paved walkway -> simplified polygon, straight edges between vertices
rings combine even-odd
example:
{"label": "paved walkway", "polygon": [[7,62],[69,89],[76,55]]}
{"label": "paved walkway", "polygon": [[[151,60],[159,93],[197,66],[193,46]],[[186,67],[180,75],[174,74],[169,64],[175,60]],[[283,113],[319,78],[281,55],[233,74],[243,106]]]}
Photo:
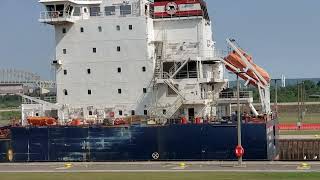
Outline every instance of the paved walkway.
{"label": "paved walkway", "polygon": [[245,165],[241,167],[237,167],[237,162],[145,162],[127,163],[123,163],[117,162],[119,163],[28,163],[0,164],[0,173],[7,172],[62,172],[60,173],[69,172],[320,172],[320,162],[315,162],[307,164],[300,162],[245,162]]}

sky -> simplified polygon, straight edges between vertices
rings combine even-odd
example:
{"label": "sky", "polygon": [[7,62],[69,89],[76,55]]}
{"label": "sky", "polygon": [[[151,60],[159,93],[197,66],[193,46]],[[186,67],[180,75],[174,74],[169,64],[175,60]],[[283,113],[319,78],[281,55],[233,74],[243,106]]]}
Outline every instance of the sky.
{"label": "sky", "polygon": [[[240,46],[250,53],[254,57],[254,61],[265,69],[271,74],[272,78],[280,78],[283,73],[288,78],[320,78],[320,57],[316,53],[320,52],[320,1],[318,0],[211,0],[207,0],[208,9],[213,25],[214,38],[217,43],[217,48],[226,50],[227,46],[225,39],[230,37],[236,39]],[[51,79],[53,76],[53,71],[49,64],[54,58],[54,32],[51,26],[39,23],[38,20],[42,6],[35,0],[1,0],[0,11],[1,22],[0,25],[0,68],[14,68],[38,73],[45,79]]]}

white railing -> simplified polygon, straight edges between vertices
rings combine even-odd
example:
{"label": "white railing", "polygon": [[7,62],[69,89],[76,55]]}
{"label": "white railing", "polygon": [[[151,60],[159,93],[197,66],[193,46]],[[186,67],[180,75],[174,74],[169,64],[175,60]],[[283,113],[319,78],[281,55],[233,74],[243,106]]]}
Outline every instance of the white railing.
{"label": "white railing", "polygon": [[[232,99],[237,98],[237,93],[236,91],[232,91],[230,92],[222,92],[219,94],[219,98],[222,99]],[[243,98],[253,98],[253,92],[251,91],[240,91],[240,99]]]}
{"label": "white railing", "polygon": [[65,18],[69,18],[72,16],[70,15],[66,12],[60,11],[43,11],[41,12],[40,13],[40,19],[44,20],[49,19],[56,19],[63,18],[67,19]]}
{"label": "white railing", "polygon": [[121,10],[119,11],[110,11],[94,12],[90,12],[90,16],[93,17],[107,17],[111,16],[110,17],[114,16],[118,17],[135,16],[140,15],[139,13],[129,10]]}

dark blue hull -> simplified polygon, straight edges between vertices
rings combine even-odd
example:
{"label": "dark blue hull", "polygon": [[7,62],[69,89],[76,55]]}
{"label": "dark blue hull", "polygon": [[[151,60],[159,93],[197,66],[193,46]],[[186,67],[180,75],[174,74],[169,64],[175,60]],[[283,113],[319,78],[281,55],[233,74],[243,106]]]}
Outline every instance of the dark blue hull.
{"label": "dark blue hull", "polygon": [[[155,154],[159,156],[158,160],[232,160],[236,159],[234,152],[237,142],[237,129],[236,125],[176,125],[153,127],[143,127],[139,126],[123,127],[16,127],[11,129],[11,141],[0,141],[0,161],[8,161],[7,153],[10,148],[13,152],[12,161],[17,162],[65,161],[137,161],[154,160]],[[266,124],[243,124],[242,129],[243,134],[242,140],[245,151],[244,159],[249,160],[272,160],[277,156],[276,140],[276,132],[273,121]]]}

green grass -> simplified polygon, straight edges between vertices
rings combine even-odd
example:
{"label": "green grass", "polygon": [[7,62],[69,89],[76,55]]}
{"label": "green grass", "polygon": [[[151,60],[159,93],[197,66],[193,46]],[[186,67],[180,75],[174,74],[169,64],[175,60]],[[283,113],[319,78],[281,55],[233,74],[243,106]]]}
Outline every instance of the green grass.
{"label": "green grass", "polygon": [[131,180],[303,180],[320,180],[320,173],[27,173],[4,173],[0,175],[1,179],[6,180],[61,180],[59,179],[68,180]]}
{"label": "green grass", "polygon": [[21,112],[19,111],[9,111],[5,112],[0,112],[0,125],[6,125],[13,119],[21,119]]}
{"label": "green grass", "polygon": [[[298,113],[292,112],[288,113],[280,113],[279,116],[279,122],[282,123],[297,123],[298,119]],[[306,123],[320,123],[320,113],[307,113],[303,122]]]}
{"label": "green grass", "polygon": [[313,136],[318,135],[320,138],[320,129],[319,131],[315,131],[303,130],[304,131],[300,130],[292,131],[287,131],[281,130],[280,133],[280,135],[315,135]]}
{"label": "green grass", "polygon": [[5,112],[0,112],[0,120],[9,120],[13,118],[21,118],[21,111],[7,111]]}

